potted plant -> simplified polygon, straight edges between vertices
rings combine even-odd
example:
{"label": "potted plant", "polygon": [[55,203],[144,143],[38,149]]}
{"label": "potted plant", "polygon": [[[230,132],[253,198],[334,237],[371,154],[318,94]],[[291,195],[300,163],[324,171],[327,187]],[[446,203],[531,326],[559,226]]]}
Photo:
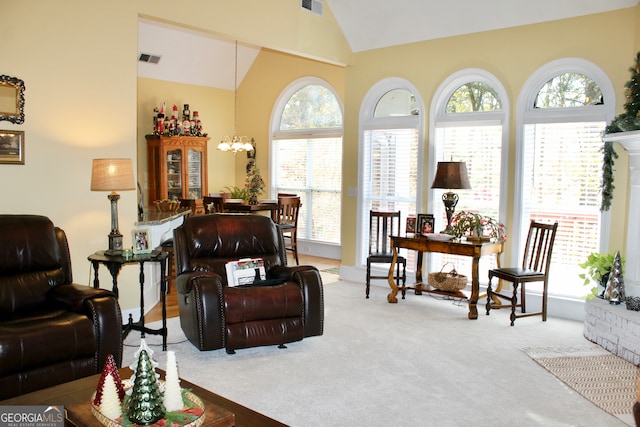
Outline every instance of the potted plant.
{"label": "potted plant", "polygon": [[482,238],[488,236],[488,240],[505,241],[507,237],[506,232],[506,227],[491,217],[468,211],[460,211],[453,216],[451,223],[453,234],[460,239],[463,236],[471,236],[477,238]]}
{"label": "potted plant", "polygon": [[[579,274],[579,277],[584,280],[583,286],[593,285],[589,294],[585,297],[588,299],[595,297],[603,298],[604,291],[606,288],[608,279],[614,262],[615,254],[611,253],[607,253],[603,254],[594,252],[589,255],[586,261],[578,265],[586,272]],[[603,287],[602,291],[598,295],[598,286]],[[625,260],[621,257],[621,261],[623,268]]]}
{"label": "potted plant", "polygon": [[245,185],[245,189],[249,196],[249,204],[258,204],[258,196],[263,192],[265,185],[264,181],[261,176],[259,169],[253,164],[249,170],[247,174]]}
{"label": "potted plant", "polygon": [[249,195],[248,191],[244,188],[239,187],[235,186],[226,186],[228,187],[223,187],[225,188],[219,192],[222,193],[220,194],[225,193],[229,194],[229,198],[234,199],[241,199],[245,201],[249,201]]}

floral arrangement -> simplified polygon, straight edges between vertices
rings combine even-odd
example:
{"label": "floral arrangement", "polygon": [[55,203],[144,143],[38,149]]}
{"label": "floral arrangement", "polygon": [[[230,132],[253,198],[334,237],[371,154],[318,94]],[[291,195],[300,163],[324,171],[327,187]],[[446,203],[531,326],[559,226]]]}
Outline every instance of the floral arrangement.
{"label": "floral arrangement", "polygon": [[254,165],[248,171],[245,184],[245,188],[249,194],[250,198],[250,203],[253,199],[257,204],[257,196],[261,194],[265,187],[264,181],[261,176],[259,169]]}
{"label": "floral arrangement", "polygon": [[477,213],[466,211],[460,211],[454,215],[451,221],[452,234],[459,238],[465,235],[471,235],[481,237],[487,234],[492,239],[498,241],[504,241],[507,239],[506,228],[503,224],[488,216],[481,215]]}

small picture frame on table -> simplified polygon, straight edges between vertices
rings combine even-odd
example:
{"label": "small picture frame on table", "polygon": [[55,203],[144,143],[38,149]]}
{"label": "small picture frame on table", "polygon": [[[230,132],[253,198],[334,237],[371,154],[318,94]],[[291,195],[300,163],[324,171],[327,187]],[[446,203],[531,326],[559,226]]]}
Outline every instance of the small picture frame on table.
{"label": "small picture frame on table", "polygon": [[12,164],[23,165],[25,164],[24,149],[24,131],[4,130],[0,130],[0,164]]}
{"label": "small picture frame on table", "polygon": [[409,214],[406,220],[406,234],[415,234],[416,232],[416,227],[417,219],[415,215]]}
{"label": "small picture frame on table", "polygon": [[427,234],[430,234],[434,232],[434,216],[431,214],[418,214],[417,221],[417,226],[416,233],[423,236]]}
{"label": "small picture frame on table", "polygon": [[150,231],[147,229],[133,229],[132,232],[132,236],[133,254],[146,254],[152,252]]}

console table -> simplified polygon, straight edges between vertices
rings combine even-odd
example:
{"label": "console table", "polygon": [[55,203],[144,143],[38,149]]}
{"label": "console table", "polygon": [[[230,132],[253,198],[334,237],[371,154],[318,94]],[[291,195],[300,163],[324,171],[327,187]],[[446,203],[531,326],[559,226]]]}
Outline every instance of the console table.
{"label": "console table", "polygon": [[[151,253],[143,254],[137,254],[126,258],[121,255],[107,255],[102,251],[98,251],[87,258],[92,263],[94,271],[94,288],[100,288],[98,271],[100,264],[104,264],[110,272],[113,282],[113,291],[117,298],[119,294],[117,278],[122,267],[127,264],[139,264],[140,274],[139,273],[140,296],[140,319],[135,323],[130,313],[128,322],[123,325],[123,340],[131,330],[136,330],[141,332],[141,337],[144,338],[146,333],[156,335],[161,335],[163,340],[162,349],[165,352],[167,348],[166,283],[167,259],[169,254],[162,251],[155,251]],[[144,314],[144,286],[145,282],[144,267],[144,263],[160,263],[160,295],[162,306],[162,327],[159,329],[152,329],[145,327]]]}
{"label": "console table", "polygon": [[[477,308],[477,303],[479,296],[479,258],[488,255],[495,255],[498,267],[500,264],[500,255],[503,251],[503,243],[493,242],[445,241],[432,240],[422,236],[409,236],[405,237],[395,236],[390,236],[390,242],[393,252],[393,258],[389,271],[388,282],[392,292],[388,294],[387,299],[389,303],[397,303],[396,295],[400,289],[394,281],[394,271],[397,261],[398,249],[403,248],[417,251],[415,294],[419,295],[423,292],[455,296],[470,300],[468,319],[477,319],[478,315]],[[423,283],[422,274],[422,260],[424,252],[432,252],[472,257],[472,288],[470,296],[461,291],[455,292],[448,292],[430,288],[427,284]],[[403,286],[403,291],[411,287]]]}

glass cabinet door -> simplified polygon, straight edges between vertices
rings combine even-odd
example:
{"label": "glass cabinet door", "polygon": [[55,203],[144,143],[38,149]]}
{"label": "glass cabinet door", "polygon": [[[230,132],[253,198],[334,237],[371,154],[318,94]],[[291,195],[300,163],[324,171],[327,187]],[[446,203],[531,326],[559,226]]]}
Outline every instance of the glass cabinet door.
{"label": "glass cabinet door", "polygon": [[168,190],[167,199],[181,199],[183,194],[182,169],[182,149],[177,149],[167,152],[167,186]]}
{"label": "glass cabinet door", "polygon": [[188,151],[187,174],[188,184],[188,199],[201,199],[203,196],[202,162],[202,151],[196,150],[190,148]]}

